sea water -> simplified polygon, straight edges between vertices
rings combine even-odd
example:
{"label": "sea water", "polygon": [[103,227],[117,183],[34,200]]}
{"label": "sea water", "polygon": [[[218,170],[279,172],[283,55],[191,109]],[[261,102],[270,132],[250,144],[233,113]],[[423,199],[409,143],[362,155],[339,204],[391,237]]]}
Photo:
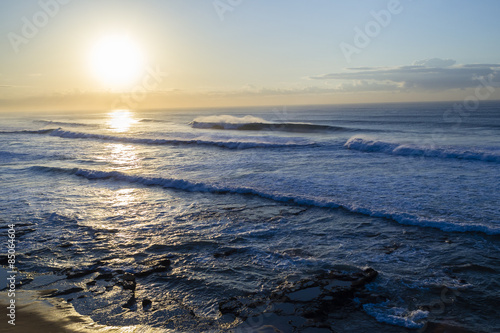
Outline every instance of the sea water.
{"label": "sea water", "polygon": [[[500,315],[494,301],[499,299],[500,235],[500,102],[482,102],[477,109],[467,113],[453,113],[453,103],[431,103],[205,109],[0,113],[0,217],[5,233],[8,224],[16,223],[19,270],[48,274],[74,267],[85,267],[97,262],[107,268],[134,272],[141,261],[167,256],[173,261],[169,278],[152,275],[143,282],[142,296],[155,300],[165,298],[178,299],[200,316],[213,317],[221,300],[251,292],[266,292],[291,275],[305,277],[320,271],[342,267],[373,267],[380,275],[368,288],[385,299],[361,305],[366,327],[421,328],[427,319],[482,331],[500,331]],[[104,324],[134,324],[134,316],[116,323],[105,309],[89,306],[77,310]],[[162,327],[161,317],[141,320],[141,324]],[[346,322],[337,327],[344,331],[355,330],[358,324]]]}

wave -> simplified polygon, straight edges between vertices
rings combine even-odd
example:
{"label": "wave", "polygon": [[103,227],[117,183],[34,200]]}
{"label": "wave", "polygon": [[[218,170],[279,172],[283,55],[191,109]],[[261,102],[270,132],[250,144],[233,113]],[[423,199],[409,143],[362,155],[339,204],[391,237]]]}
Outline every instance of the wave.
{"label": "wave", "polygon": [[199,139],[183,139],[179,138],[171,139],[161,139],[139,138],[115,136],[87,133],[74,132],[58,129],[50,132],[50,136],[55,136],[63,138],[80,139],[93,139],[110,141],[154,145],[194,145],[215,146],[223,148],[232,149],[266,148],[275,148],[301,146],[310,146],[315,144],[309,142],[305,143],[299,143],[287,141],[282,143],[266,142],[244,141],[219,141]]}
{"label": "wave", "polygon": [[414,329],[422,328],[425,324],[424,320],[429,316],[429,312],[421,310],[410,311],[406,309],[398,307],[390,307],[387,302],[383,302],[385,303],[375,304],[370,303],[362,305],[366,313],[373,317],[380,322],[403,327]]}
{"label": "wave", "polygon": [[25,158],[30,155],[28,154],[11,152],[7,151],[0,151],[0,160],[19,159]]}
{"label": "wave", "polygon": [[229,130],[256,131],[274,131],[297,132],[303,133],[329,131],[345,131],[354,130],[347,128],[334,126],[313,124],[309,123],[276,122],[269,122],[261,118],[251,116],[237,117],[226,115],[219,116],[196,117],[190,124],[194,128],[206,129]]}
{"label": "wave", "polygon": [[[313,142],[301,140],[281,139],[282,142],[272,141],[274,142],[241,140],[242,141],[230,140],[212,140],[201,138],[188,139],[182,138],[161,139],[145,138],[139,138],[107,135],[92,133],[87,133],[68,131],[57,129],[29,130],[7,131],[0,131],[0,134],[46,134],[58,137],[72,139],[89,139],[130,143],[152,145],[190,145],[213,146],[230,149],[270,148],[299,147],[307,147],[318,146]],[[273,138],[277,140],[281,138]]]}
{"label": "wave", "polygon": [[500,152],[488,151],[471,148],[444,147],[420,146],[409,144],[394,143],[357,137],[353,137],[346,142],[343,146],[349,149],[365,152],[377,152],[401,156],[424,157],[445,158],[469,160],[475,160],[489,162],[500,162]]}
{"label": "wave", "polygon": [[141,122],[151,122],[166,123],[170,123],[173,121],[165,120],[155,119],[149,118],[145,118],[138,121]]}
{"label": "wave", "polygon": [[41,130],[25,130],[7,131],[0,131],[0,134],[48,134],[56,130],[57,129],[45,129]]}
{"label": "wave", "polygon": [[29,168],[36,171],[61,173],[79,176],[92,180],[101,179],[107,179],[139,184],[149,186],[159,186],[165,188],[182,190],[190,192],[202,192],[218,194],[236,194],[257,196],[265,199],[302,206],[306,206],[324,208],[341,208],[356,213],[369,216],[390,219],[404,225],[410,225],[422,227],[433,227],[448,232],[481,232],[492,235],[500,235],[500,228],[497,228],[479,224],[462,224],[441,220],[435,221],[423,219],[417,216],[405,213],[391,212],[380,210],[374,210],[353,205],[337,203],[331,201],[288,194],[272,192],[262,192],[249,187],[231,187],[179,179],[156,177],[149,177],[138,175],[132,175],[116,171],[104,171],[74,168],[70,169],[57,167],[35,166]]}
{"label": "wave", "polygon": [[42,123],[46,125],[46,126],[51,125],[57,126],[76,127],[98,127],[98,125],[92,124],[79,123],[69,122],[52,121],[46,120],[33,120],[33,122],[38,123]]}

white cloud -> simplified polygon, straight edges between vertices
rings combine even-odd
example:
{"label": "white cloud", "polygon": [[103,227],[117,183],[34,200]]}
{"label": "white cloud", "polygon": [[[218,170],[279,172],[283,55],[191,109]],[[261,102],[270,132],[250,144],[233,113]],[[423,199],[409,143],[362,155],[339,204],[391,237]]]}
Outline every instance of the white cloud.
{"label": "white cloud", "polygon": [[457,62],[456,61],[452,59],[450,59],[430,58],[432,59],[427,59],[416,61],[412,64],[415,66],[421,66],[430,67],[441,68],[448,67],[453,65]]}
{"label": "white cloud", "polygon": [[406,89],[415,89],[431,91],[437,91],[455,89],[464,89],[476,87],[481,82],[477,81],[482,78],[493,82],[493,85],[497,85],[500,81],[500,64],[471,64],[451,66],[454,60],[448,59],[439,59],[435,58],[416,62],[418,65],[391,67],[368,67],[350,68],[343,72],[325,74],[309,77],[315,80],[362,80],[374,83],[392,83],[395,89],[403,88]]}

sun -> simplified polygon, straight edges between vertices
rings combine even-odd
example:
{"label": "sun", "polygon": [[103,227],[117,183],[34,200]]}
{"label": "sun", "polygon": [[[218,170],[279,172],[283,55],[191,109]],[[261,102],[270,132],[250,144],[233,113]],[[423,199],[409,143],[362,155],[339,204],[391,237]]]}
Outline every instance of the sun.
{"label": "sun", "polygon": [[141,48],[129,36],[125,35],[116,34],[104,36],[95,43],[90,52],[90,67],[92,72],[97,79],[109,89],[118,89],[127,88],[139,80],[144,70],[144,59]]}

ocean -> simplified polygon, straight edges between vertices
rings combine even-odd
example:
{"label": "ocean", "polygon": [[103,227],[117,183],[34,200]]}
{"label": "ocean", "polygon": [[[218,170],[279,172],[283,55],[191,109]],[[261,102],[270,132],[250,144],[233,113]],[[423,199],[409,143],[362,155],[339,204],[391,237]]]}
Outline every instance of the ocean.
{"label": "ocean", "polygon": [[[220,303],[232,298],[269,293],[284,281],[300,280],[330,270],[351,272],[372,267],[379,275],[363,288],[370,298],[352,297],[352,311],[327,322],[336,332],[384,332],[425,331],[429,326],[442,324],[475,332],[500,332],[500,279],[500,102],[483,102],[472,110],[454,111],[454,103],[424,103],[261,107],[205,109],[0,113],[0,216],[3,234],[7,235],[7,224],[16,224],[16,267],[28,276],[59,276],[93,266],[95,275],[110,272],[135,274],[134,301],[127,307],[118,306],[121,291],[84,282],[79,290],[63,296],[81,314],[102,325],[137,325],[175,331],[249,330],[256,328],[220,313]],[[168,271],[158,270],[142,276],[138,273],[151,261],[168,261]],[[21,288],[37,290],[44,286],[27,283]]]}

